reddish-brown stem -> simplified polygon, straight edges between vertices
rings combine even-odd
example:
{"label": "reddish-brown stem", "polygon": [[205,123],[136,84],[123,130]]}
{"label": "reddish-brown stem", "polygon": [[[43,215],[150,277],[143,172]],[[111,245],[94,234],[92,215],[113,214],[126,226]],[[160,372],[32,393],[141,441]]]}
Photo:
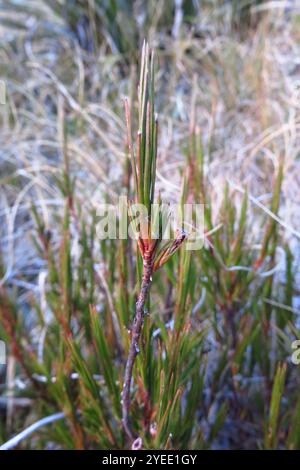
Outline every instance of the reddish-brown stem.
{"label": "reddish-brown stem", "polygon": [[122,421],[124,430],[129,439],[133,441],[135,438],[130,422],[130,409],[131,399],[130,395],[133,370],[136,357],[139,351],[139,343],[142,330],[145,311],[145,305],[150,288],[151,282],[151,278],[153,271],[153,264],[152,257],[145,256],[144,261],[143,274],[140,292],[136,305],[136,313],[132,329],[131,340],[125,371],[123,388],[122,399]]}

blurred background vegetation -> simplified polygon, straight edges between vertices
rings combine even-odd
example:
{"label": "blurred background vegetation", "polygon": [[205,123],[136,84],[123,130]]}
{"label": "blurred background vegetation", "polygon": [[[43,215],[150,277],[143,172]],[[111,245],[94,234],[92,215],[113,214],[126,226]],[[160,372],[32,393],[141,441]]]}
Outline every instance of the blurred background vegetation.
{"label": "blurred background vegetation", "polygon": [[77,0],[0,0],[0,77],[7,85],[7,104],[0,106],[0,337],[7,343],[7,365],[0,367],[0,444],[41,418],[62,412],[64,418],[40,429],[19,444],[19,448],[34,449],[128,448],[121,424],[121,396],[124,370],[139,284],[137,272],[138,256],[135,244],[122,240],[99,241],[96,233],[97,209],[104,200],[114,204],[121,194],[132,196],[133,186],[127,154],[124,97],[128,95],[133,105],[133,120],[137,109],[137,82],[141,46],[145,37],[156,50],[156,107],[159,114],[159,143],[157,188],[166,202],[205,202],[205,248],[193,253],[181,249],[153,279],[149,316],[145,320],[143,337],[134,373],[132,413],[134,428],[146,448],[171,449],[300,449],[299,367],[291,362],[293,340],[300,339],[299,242],[300,199],[299,188],[299,61],[300,11],[296,1],[157,0]]}

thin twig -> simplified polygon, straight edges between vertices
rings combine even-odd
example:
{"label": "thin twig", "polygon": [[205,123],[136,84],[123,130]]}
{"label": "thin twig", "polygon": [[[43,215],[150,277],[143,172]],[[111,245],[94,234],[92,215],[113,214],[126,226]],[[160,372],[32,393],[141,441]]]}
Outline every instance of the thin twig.
{"label": "thin twig", "polygon": [[145,253],[144,261],[143,276],[139,296],[136,305],[136,314],[133,325],[131,340],[128,357],[125,370],[122,400],[122,421],[124,429],[128,437],[132,441],[135,439],[130,422],[130,406],[131,402],[130,393],[133,370],[136,357],[139,351],[139,342],[142,330],[144,316],[145,314],[145,305],[150,288],[151,282],[151,278],[153,271],[153,263],[152,258],[148,259]]}

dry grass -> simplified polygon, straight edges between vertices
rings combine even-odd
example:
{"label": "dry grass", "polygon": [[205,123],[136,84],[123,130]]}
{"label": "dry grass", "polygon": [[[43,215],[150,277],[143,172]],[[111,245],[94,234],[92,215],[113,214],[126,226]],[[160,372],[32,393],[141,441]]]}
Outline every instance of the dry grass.
{"label": "dry grass", "polygon": [[[298,166],[299,141],[298,94],[298,47],[297,16],[287,17],[283,10],[273,9],[255,31],[251,32],[245,41],[241,41],[224,25],[212,22],[208,34],[199,40],[188,35],[177,40],[166,39],[166,52],[162,51],[160,61],[162,66],[158,87],[161,91],[162,127],[160,145],[160,168],[158,184],[167,197],[178,200],[180,185],[179,171],[185,164],[183,150],[190,119],[191,100],[195,99],[197,120],[202,132],[207,164],[205,169],[211,183],[211,194],[217,208],[221,203],[225,178],[241,187],[247,185],[251,194],[267,205],[272,189],[272,175],[278,165],[279,155],[285,158],[285,177],[282,190],[283,198],[280,216],[287,226],[297,231],[296,221],[299,215]],[[1,50],[1,61],[9,93],[9,106],[1,110],[4,124],[2,131],[1,181],[3,186],[1,217],[9,223],[2,224],[3,252],[8,254],[9,276],[11,280],[31,262],[29,249],[24,251],[24,236],[31,231],[25,216],[33,198],[39,204],[48,224],[62,203],[56,187],[51,183],[54,175],[58,173],[61,159],[61,139],[59,109],[63,104],[68,110],[68,123],[70,130],[67,143],[73,172],[77,175],[82,201],[89,201],[96,206],[102,191],[116,197],[125,151],[125,135],[122,96],[131,94],[130,75],[121,78],[116,57],[99,55],[95,57],[88,56],[64,35],[47,34],[42,24],[28,32],[16,30],[14,41],[6,42]],[[199,30],[206,32],[212,15],[200,18]],[[283,235],[290,239],[290,230],[283,229]],[[60,22],[54,17],[49,19],[57,26]],[[253,223],[254,234],[258,236],[258,227]],[[6,34],[9,39],[12,35],[10,28]],[[33,1],[33,12],[37,8]]]}
{"label": "dry grass", "polygon": [[[157,76],[158,106],[160,117],[159,164],[157,187],[165,200],[178,201],[181,196],[181,178],[187,164],[185,157],[192,113],[202,135],[204,154],[204,172],[213,212],[211,229],[225,222],[220,215],[227,181],[232,191],[231,199],[239,213],[243,202],[243,192],[248,188],[249,208],[245,246],[253,254],[261,249],[266,224],[274,217],[279,231],[273,263],[266,263],[260,275],[267,278],[270,271],[275,273],[273,281],[279,292],[283,291],[286,281],[286,245],[293,253],[294,290],[290,306],[282,298],[282,309],[293,309],[295,322],[299,327],[300,294],[297,284],[300,279],[299,221],[300,213],[299,170],[300,140],[299,99],[299,16],[296,9],[270,8],[260,22],[243,37],[232,26],[229,9],[226,16],[216,5],[205,9],[199,17],[194,30],[183,25],[181,34],[173,38],[164,31],[160,34],[152,33],[152,45],[157,48],[159,71]],[[25,28],[20,29],[13,14],[14,25],[0,26],[0,33],[4,38],[0,51],[0,72],[6,81],[8,92],[8,105],[0,108],[2,123],[0,161],[0,222],[1,256],[4,269],[0,284],[11,291],[29,324],[33,316],[32,297],[36,299],[44,316],[50,315],[46,297],[48,286],[46,261],[37,255],[34,244],[35,224],[30,214],[34,203],[47,229],[51,230],[53,247],[58,247],[62,238],[60,221],[65,209],[65,201],[55,179],[61,175],[64,153],[68,152],[71,175],[76,176],[77,193],[76,203],[83,213],[95,208],[107,197],[113,202],[119,195],[123,181],[126,162],[126,133],[123,104],[125,96],[133,97],[137,72],[136,64],[129,66],[119,54],[108,51],[106,45],[101,45],[95,54],[89,54],[75,43],[59,16],[47,11],[47,25],[45,19],[44,3],[31,1],[32,14],[25,13]],[[281,188],[281,202],[278,214],[272,212],[274,182],[283,161],[284,176]],[[71,220],[70,230],[73,235],[71,253],[75,263],[80,259],[79,237],[75,221]],[[216,446],[228,447],[226,426]],[[102,254],[98,251],[93,262],[107,269]],[[223,269],[241,269],[239,264],[229,265],[223,260]],[[210,306],[205,304],[203,314],[206,323]],[[101,299],[109,294],[109,288],[98,294]],[[200,289],[196,296],[194,308],[201,296]],[[265,296],[265,302],[279,301]],[[42,343],[43,332],[36,328]],[[236,427],[232,433],[238,442]],[[210,357],[207,362],[212,365],[214,358]],[[253,445],[253,438],[249,437],[249,446]],[[249,435],[254,431],[250,424]]]}

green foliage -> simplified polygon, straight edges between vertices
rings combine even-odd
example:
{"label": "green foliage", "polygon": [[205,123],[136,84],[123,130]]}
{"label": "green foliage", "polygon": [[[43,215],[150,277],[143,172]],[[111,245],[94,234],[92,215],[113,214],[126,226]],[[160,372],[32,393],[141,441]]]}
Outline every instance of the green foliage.
{"label": "green foliage", "polygon": [[265,439],[265,449],[278,449],[278,432],[280,412],[280,406],[284,390],[285,385],[286,369],[286,365],[281,366],[279,365],[276,373],[273,387],[272,392],[269,415],[267,425],[267,429]]}
{"label": "green foliage", "polygon": [[[145,449],[281,448],[300,449],[300,403],[298,395],[299,379],[297,368],[289,364],[290,344],[299,334],[292,300],[297,290],[292,250],[282,239],[278,220],[254,212],[246,186],[242,195],[227,184],[217,189],[222,195],[221,207],[214,202],[206,167],[213,157],[212,140],[205,140],[192,108],[190,134],[182,132],[186,149],[186,169],[183,173],[181,202],[204,203],[205,236],[203,249],[193,252],[182,249],[175,253],[174,246],[166,244],[157,253],[157,270],[153,276],[149,308],[151,315],[145,317],[140,347],[133,375],[131,415],[134,429],[142,439]],[[81,188],[74,176],[68,152],[68,134],[83,125],[83,131],[89,133],[84,112],[69,125],[67,109],[61,117],[63,167],[56,178],[51,176],[51,184],[63,202],[63,208],[55,212],[55,227],[48,224],[42,207],[32,198],[31,221],[36,226],[33,234],[36,256],[47,276],[43,292],[30,291],[29,299],[22,303],[23,288],[5,283],[0,289],[0,335],[8,344],[9,354],[15,358],[18,377],[22,379],[22,389],[15,384],[13,391],[16,398],[31,398],[32,404],[24,413],[16,409],[13,429],[1,422],[0,437],[3,442],[25,426],[25,413],[32,421],[59,411],[65,412],[66,419],[53,424],[20,444],[24,448],[42,448],[46,446],[73,449],[122,449],[127,445],[121,422],[121,403],[124,369],[130,343],[130,333],[138,291],[141,260],[134,244],[126,240],[97,240],[97,217],[91,206],[82,207]],[[124,54],[125,59],[136,62],[136,45],[159,24],[159,30],[169,34],[174,22],[174,2],[161,2],[155,19],[152,12],[158,2],[149,2],[142,28],[131,14],[136,2],[79,2],[76,10],[68,2],[47,2],[56,16],[64,21],[87,49],[105,49],[107,53]],[[144,49],[138,100],[131,100],[132,108],[127,107],[128,140],[132,169],[126,154],[119,192],[131,198],[135,187],[138,201],[149,207],[155,199],[158,127],[154,111],[154,68],[152,59]],[[285,173],[284,158],[279,158],[274,172],[269,175],[273,188],[268,207],[275,218],[279,214]],[[226,6],[231,3],[233,24],[243,17],[249,25],[249,2],[225,2]],[[196,14],[190,2],[183,2],[184,22],[195,22]],[[279,249],[285,256],[284,283],[278,276],[277,266]],[[137,143],[133,149],[131,130],[138,127]],[[259,231],[255,240],[251,229],[254,219]],[[38,283],[37,279],[31,276],[29,282]],[[6,390],[2,386],[1,393],[6,398]],[[136,124],[135,110],[140,117]]]}

